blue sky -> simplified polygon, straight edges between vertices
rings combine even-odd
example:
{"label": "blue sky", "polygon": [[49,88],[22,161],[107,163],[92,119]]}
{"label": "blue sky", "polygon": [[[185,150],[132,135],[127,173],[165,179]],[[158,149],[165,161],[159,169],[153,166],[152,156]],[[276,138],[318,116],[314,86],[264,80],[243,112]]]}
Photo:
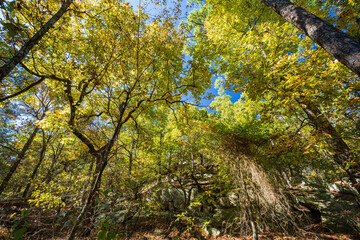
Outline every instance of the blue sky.
{"label": "blue sky", "polygon": [[[166,4],[164,5],[160,5],[152,3],[152,1],[146,0],[127,0],[133,8],[135,10],[137,10],[140,3],[144,8],[145,12],[151,17],[155,17],[161,13],[164,8],[168,8],[169,9],[174,7],[175,6],[174,1],[164,0],[156,0],[159,2],[163,2]],[[180,2],[181,6],[180,5],[181,12],[180,19],[185,22],[188,15],[193,9],[193,8],[188,6],[186,0],[183,0]],[[216,80],[218,76],[213,76],[212,79],[212,88],[208,89],[206,93],[210,93],[216,95],[214,96],[218,96],[218,91],[214,86],[215,80]],[[226,89],[226,94],[230,95],[232,97],[232,101],[235,102],[239,99],[241,94],[239,93],[234,93],[227,90]],[[200,104],[200,108],[207,107],[212,101],[213,100],[209,100],[203,99]],[[189,56],[185,57],[188,58]]]}

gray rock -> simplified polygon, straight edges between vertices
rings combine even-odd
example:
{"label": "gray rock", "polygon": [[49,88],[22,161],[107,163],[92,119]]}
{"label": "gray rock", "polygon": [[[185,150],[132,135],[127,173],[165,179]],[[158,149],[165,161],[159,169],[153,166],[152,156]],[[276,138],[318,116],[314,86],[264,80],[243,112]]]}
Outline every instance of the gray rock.
{"label": "gray rock", "polygon": [[109,220],[113,223],[121,223],[125,222],[126,218],[128,214],[128,210],[123,210],[115,212],[114,212],[110,214],[108,218],[109,218]]}
{"label": "gray rock", "polygon": [[172,207],[170,206],[169,205],[173,204],[173,207],[176,209],[183,209],[185,206],[186,197],[183,191],[179,189],[173,188],[167,188],[169,189],[162,190],[162,192],[160,196],[160,199],[165,206],[169,206],[168,208]]}
{"label": "gray rock", "polygon": [[[352,197],[354,201],[344,200],[341,199],[341,194],[346,194],[343,192],[337,193],[337,195],[332,194],[331,192],[320,189],[313,189],[308,191],[304,190],[299,190],[296,196],[298,202],[308,208],[319,212],[321,220],[323,227],[327,228],[335,232],[344,233],[354,233],[359,231],[359,227],[355,220],[356,216],[360,216],[360,209],[355,200],[355,196]],[[351,199],[351,195],[352,194],[348,193],[347,197]]]}
{"label": "gray rock", "polygon": [[188,203],[189,195],[190,193],[190,202],[194,201],[195,198],[198,193],[198,189],[197,188],[187,189],[168,188],[160,191],[158,197],[167,210],[168,210],[172,207],[169,205],[173,205],[174,210],[180,210],[185,208]]}
{"label": "gray rock", "polygon": [[211,218],[211,224],[216,226],[220,226],[225,222],[232,222],[237,221],[234,219],[238,218],[240,213],[240,209],[237,207],[234,207],[230,208],[219,208],[215,209],[215,213]]}
{"label": "gray rock", "polygon": [[220,235],[220,230],[217,229],[213,227],[208,226],[204,228],[205,233],[210,237],[215,237],[215,238]]}
{"label": "gray rock", "polygon": [[218,201],[219,208],[233,208],[239,206],[239,200],[238,196],[236,192],[228,192],[226,196],[222,197],[219,198]]}

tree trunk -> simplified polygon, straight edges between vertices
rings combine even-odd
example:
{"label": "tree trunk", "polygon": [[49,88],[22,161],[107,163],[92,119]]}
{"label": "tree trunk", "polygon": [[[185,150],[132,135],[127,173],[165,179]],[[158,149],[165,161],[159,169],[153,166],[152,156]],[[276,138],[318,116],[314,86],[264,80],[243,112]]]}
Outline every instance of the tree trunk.
{"label": "tree trunk", "polygon": [[62,5],[58,12],[45,24],[44,24],[38,32],[29,40],[25,43],[18,52],[16,52],[14,56],[6,63],[0,68],[0,84],[7,75],[14,69],[16,65],[20,63],[26,56],[29,52],[42,38],[49,30],[63,15],[65,13],[72,2],[72,0],[66,0]]}
{"label": "tree trunk", "polygon": [[101,184],[101,178],[104,170],[107,164],[107,157],[108,159],[107,153],[106,153],[101,152],[97,154],[96,168],[95,169],[94,178],[91,185],[91,190],[88,196],[87,200],[80,213],[75,221],[75,222],[68,238],[68,240],[73,240],[74,238],[80,222],[82,221],[84,217],[87,212],[87,210],[93,206],[97,198],[99,189]]}
{"label": "tree trunk", "polygon": [[292,3],[288,0],[260,0],[277,13],[287,21],[291,23],[300,30],[332,56],[338,60],[360,77],[360,42],[355,38],[345,33],[300,7]]}
{"label": "tree trunk", "polygon": [[290,179],[285,171],[281,171],[282,176],[283,178],[286,182],[290,188],[294,188],[293,187],[291,183]]}
{"label": "tree trunk", "polygon": [[39,129],[38,127],[35,127],[34,131],[32,133],[25,144],[22,149],[19,153],[16,160],[11,167],[8,173],[3,180],[0,186],[0,196],[7,186],[11,178],[15,172],[18,166],[22,160],[24,158],[25,154],[30,147]]}
{"label": "tree trunk", "polygon": [[130,153],[129,151],[129,161],[128,174],[130,178],[132,171],[133,160],[133,156],[132,149]]}
{"label": "tree trunk", "polygon": [[48,171],[44,179],[44,181],[48,184],[52,180],[54,169],[54,167],[58,159],[61,154],[64,147],[64,144],[61,144],[57,146],[56,150],[53,148],[54,153],[52,157],[52,162],[50,168],[48,168]]}
{"label": "tree trunk", "polygon": [[[98,191],[101,185],[101,181],[103,169],[107,165],[107,157],[104,157],[103,154],[98,154],[100,155],[96,160],[95,170],[93,175],[93,179],[91,185],[91,189],[95,188],[94,191],[94,193],[92,197],[91,206],[94,206],[99,196]],[[98,178],[99,175],[99,180]],[[104,165],[105,163],[105,166]]]}
{"label": "tree trunk", "polygon": [[35,179],[38,170],[41,165],[44,158],[47,146],[47,142],[45,140],[45,134],[43,130],[43,140],[42,147],[40,152],[40,156],[39,160],[32,173],[23,193],[22,197],[25,198],[27,196],[31,186],[32,181]]}
{"label": "tree trunk", "polygon": [[92,161],[90,166],[89,168],[89,172],[88,179],[85,185],[84,186],[83,191],[83,195],[81,199],[82,199],[81,201],[82,205],[85,204],[87,193],[88,192],[87,189],[89,184],[91,180],[91,177],[93,170],[94,161]]}
{"label": "tree trunk", "polygon": [[[353,163],[358,164],[355,163],[349,147],[342,138],[340,134],[336,130],[325,116],[321,112],[317,107],[310,103],[304,101],[303,99],[299,101],[301,107],[307,115],[310,121],[315,127],[315,128],[323,133],[327,134],[331,137],[326,138],[326,142],[332,149],[334,153],[332,156],[335,162],[340,165],[341,168],[346,172],[349,177],[351,183],[354,185],[357,183],[354,175],[351,169],[350,170],[348,164]],[[360,193],[359,185],[356,189]]]}
{"label": "tree trunk", "polygon": [[[250,220],[251,227],[253,236],[253,240],[258,240],[258,233],[256,225],[254,221],[252,220]],[[252,214],[251,212],[249,213],[250,219],[252,219]]]}

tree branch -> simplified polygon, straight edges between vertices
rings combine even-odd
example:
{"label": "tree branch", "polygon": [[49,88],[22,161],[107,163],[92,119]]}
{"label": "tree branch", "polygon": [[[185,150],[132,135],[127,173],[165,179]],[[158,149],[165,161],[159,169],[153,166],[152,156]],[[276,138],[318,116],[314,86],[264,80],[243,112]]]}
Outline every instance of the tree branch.
{"label": "tree branch", "polygon": [[8,96],[4,97],[0,99],[0,102],[2,102],[6,100],[17,96],[27,91],[33,87],[41,83],[45,80],[45,77],[43,77],[41,78],[35,82],[32,83],[23,89],[15,93]]}
{"label": "tree branch", "polygon": [[14,56],[6,63],[0,68],[0,84],[7,75],[23,60],[30,51],[42,38],[49,30],[62,16],[65,13],[72,2],[72,0],[66,0],[62,5],[58,12],[45,24],[44,24],[38,32],[36,32],[34,36],[24,44],[18,52],[16,52]]}

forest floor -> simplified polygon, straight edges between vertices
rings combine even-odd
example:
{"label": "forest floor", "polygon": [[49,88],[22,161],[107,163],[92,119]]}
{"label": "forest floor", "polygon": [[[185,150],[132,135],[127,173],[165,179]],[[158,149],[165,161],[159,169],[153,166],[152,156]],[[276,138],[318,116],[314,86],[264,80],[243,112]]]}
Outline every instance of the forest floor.
{"label": "forest floor", "polygon": [[[131,224],[118,224],[110,231],[120,235],[120,240],[126,240],[130,239],[139,240],[194,240],[198,239],[203,240],[251,240],[253,236],[248,236],[231,234],[227,234],[216,236],[210,236],[202,229],[195,230],[188,227],[186,225],[170,219],[153,218],[148,221],[138,221]],[[25,219],[29,223],[26,231],[23,235],[24,239],[38,240],[66,240],[72,225],[70,220],[67,216],[59,221],[55,211],[42,211],[37,208],[31,208],[29,215],[24,218],[21,217],[20,209],[12,208],[5,211],[0,211],[0,240],[11,239],[10,234],[14,222],[19,222],[23,225]],[[296,236],[290,236],[280,233],[263,233],[259,234],[259,240],[294,240],[298,239],[321,240],[359,240],[360,236],[354,236],[343,234],[332,234],[325,231],[320,224],[313,224],[306,227],[307,232],[303,231],[302,235]],[[96,228],[82,224],[79,230],[79,234],[82,235],[87,232],[86,237],[78,237],[75,239],[92,240],[97,239],[97,234],[100,230],[98,225]]]}
{"label": "forest floor", "polygon": [[[302,237],[296,236],[297,237],[291,236],[283,236],[282,234],[278,234],[274,233],[274,234],[269,233],[269,234],[259,234],[259,240],[303,240],[307,239],[312,240],[355,240],[360,239],[353,236],[341,234],[336,235],[322,234],[318,234],[312,233],[307,236]],[[137,240],[168,240],[172,239],[191,240],[197,240],[201,238],[185,235],[178,238],[170,236],[175,236],[178,234],[175,232],[170,234],[168,238],[161,237],[150,233],[140,236],[135,236],[130,239]],[[213,237],[205,237],[201,239],[214,240],[251,240],[254,238],[251,236],[240,236],[224,235]]]}
{"label": "forest floor", "polygon": [[[314,234],[304,237],[283,236],[274,234],[265,234],[267,235],[259,234],[259,240],[358,240],[359,238],[353,236],[340,234],[336,235],[322,234]],[[185,235],[181,237],[171,237],[172,234],[170,234],[170,237],[163,237],[155,235],[151,233],[146,233],[148,234],[143,234],[138,236],[136,235],[130,238],[119,238],[122,240],[128,239],[137,240],[176,240],[174,239],[181,240],[198,240],[201,238],[190,236]],[[207,240],[253,240],[252,236],[240,236],[222,235],[222,236],[202,238],[200,239]],[[48,238],[38,238],[45,240],[66,240],[67,236],[62,237]],[[78,238],[76,239],[89,240],[94,240],[94,237],[86,237],[82,238]],[[7,238],[1,238],[1,235],[0,239],[5,239]],[[173,234],[176,235],[176,233]]]}
{"label": "forest floor", "polygon": [[[131,236],[124,237],[120,237],[121,240],[129,240],[127,239],[139,240],[200,240],[253,240],[252,236],[236,236],[228,234],[217,236],[208,236],[202,231],[201,236],[197,234],[194,235],[190,233],[181,233],[175,230],[171,232],[167,236],[158,232],[144,232],[138,233],[134,232]],[[286,236],[280,233],[271,233],[259,234],[259,240],[326,240],[359,240],[359,237],[343,234],[329,234],[309,232],[303,236]],[[32,235],[34,234],[29,233],[24,236],[24,239],[55,240],[66,240],[68,235],[66,232],[61,233],[57,232],[56,236],[52,236],[40,234],[41,229],[37,229],[39,230],[38,234]],[[0,240],[8,239],[10,231],[0,226]],[[96,234],[92,233],[87,237],[77,237],[76,239],[88,240],[92,240],[96,239]]]}

